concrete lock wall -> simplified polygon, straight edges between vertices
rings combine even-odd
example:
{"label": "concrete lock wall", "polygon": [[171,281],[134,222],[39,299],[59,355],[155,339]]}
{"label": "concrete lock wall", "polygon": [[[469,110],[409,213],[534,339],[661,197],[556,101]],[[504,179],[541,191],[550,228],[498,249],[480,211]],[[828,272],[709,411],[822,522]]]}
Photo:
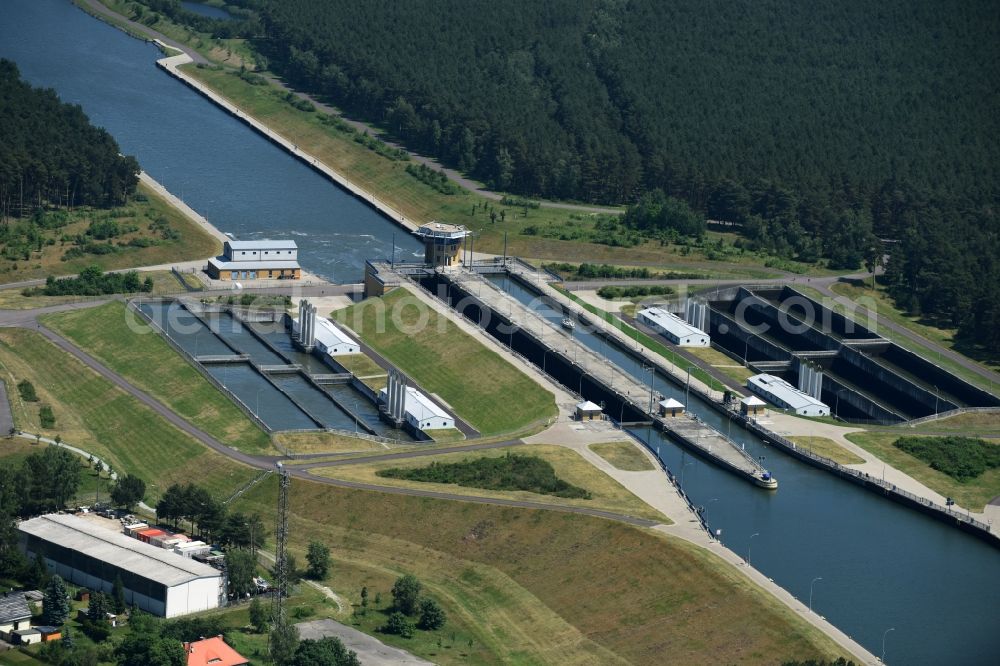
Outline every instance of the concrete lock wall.
{"label": "concrete lock wall", "polygon": [[851,379],[856,377],[862,385],[902,414],[907,415],[911,418],[953,409],[958,406],[941,395],[940,399],[935,393],[918,386],[853,349],[845,347],[835,360],[834,369]]}
{"label": "concrete lock wall", "polygon": [[[547,348],[535,335],[520,327],[513,327],[506,315],[496,312],[460,285],[447,282],[438,275],[421,277],[420,284],[453,307],[463,316],[480,326],[494,338],[540,368],[574,394],[579,393],[586,399],[598,404],[604,403],[605,413],[614,419],[626,422],[649,421],[648,416],[629,402],[627,396],[623,396],[594,380],[583,368],[564,356],[560,350],[552,349],[545,354]],[[647,395],[641,402],[649,400]]]}

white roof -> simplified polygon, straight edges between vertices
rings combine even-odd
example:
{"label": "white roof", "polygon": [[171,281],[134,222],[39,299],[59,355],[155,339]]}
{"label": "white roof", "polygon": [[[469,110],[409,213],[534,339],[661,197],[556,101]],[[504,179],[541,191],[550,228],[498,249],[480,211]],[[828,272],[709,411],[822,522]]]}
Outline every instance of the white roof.
{"label": "white roof", "polygon": [[588,400],[581,402],[576,405],[576,409],[582,411],[586,412],[593,411],[602,411],[602,408],[598,405]]}
{"label": "white roof", "polygon": [[[431,419],[451,419],[452,417],[435,403],[417,389],[409,386],[406,389],[406,396],[404,404],[404,410],[417,421],[421,421]],[[383,387],[380,391],[380,397],[384,399],[387,395],[387,389]]]}
{"label": "white roof", "polygon": [[696,335],[706,336],[709,335],[700,329],[689,324],[682,319],[664,309],[656,307],[640,310],[638,314],[644,316],[672,334],[680,338]]}
{"label": "white roof", "polygon": [[668,398],[657,403],[661,406],[665,408],[682,408],[685,406],[680,402],[673,398]]}
{"label": "white roof", "polygon": [[451,419],[450,415],[414,387],[407,387],[407,393],[405,403],[405,410],[411,414],[418,421],[435,418],[442,419]]}
{"label": "white roof", "polygon": [[47,514],[20,523],[19,527],[21,531],[91,557],[169,587],[175,586],[195,580],[221,576],[219,571],[205,564],[190,560],[171,552],[104,528],[87,521],[68,514]]}
{"label": "white roof", "polygon": [[318,316],[316,318],[315,338],[324,345],[329,348],[344,344],[348,344],[357,346],[358,344],[343,331],[326,318]]}
{"label": "white roof", "polygon": [[293,269],[301,267],[296,260],[270,260],[266,258],[256,259],[249,261],[243,261],[229,262],[216,258],[209,258],[209,263],[219,269],[226,270],[251,270],[268,269],[272,270],[285,269]]}
{"label": "white roof", "polygon": [[467,229],[463,226],[443,223],[433,221],[419,227],[414,233],[419,236],[428,237],[457,238],[456,239],[464,238],[468,233]]}
{"label": "white roof", "polygon": [[233,240],[229,240],[225,242],[234,250],[262,250],[281,249],[286,250],[297,249],[297,243],[293,240],[253,240],[247,241]]}
{"label": "white roof", "polygon": [[827,408],[825,403],[799,390],[780,377],[768,374],[758,374],[747,379],[747,387],[755,388],[772,395],[786,403],[788,407],[796,410],[811,406]]}
{"label": "white roof", "polygon": [[754,395],[752,395],[741,399],[740,403],[750,406],[765,406],[766,402]]}

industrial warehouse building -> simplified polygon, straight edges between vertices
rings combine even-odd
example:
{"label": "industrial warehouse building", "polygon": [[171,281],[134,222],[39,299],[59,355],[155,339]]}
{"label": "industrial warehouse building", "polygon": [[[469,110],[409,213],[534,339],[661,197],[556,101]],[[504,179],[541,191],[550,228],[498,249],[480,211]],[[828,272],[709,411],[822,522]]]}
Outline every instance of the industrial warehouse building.
{"label": "industrial warehouse building", "polygon": [[689,324],[679,317],[662,308],[654,307],[642,310],[637,313],[637,319],[665,337],[674,344],[679,346],[706,347],[710,346],[710,337],[708,333]]}
{"label": "industrial warehouse building", "polygon": [[830,416],[830,408],[826,404],[802,391],[796,388],[780,377],[768,374],[758,374],[747,379],[747,387],[753,392],[768,402],[780,408],[793,410],[795,414],[807,416]]}
{"label": "industrial warehouse building", "polygon": [[297,244],[290,240],[275,240],[243,241],[231,240],[225,242],[223,256],[209,259],[207,270],[209,277],[218,280],[301,279],[301,268],[297,260]]}
{"label": "industrial warehouse building", "polygon": [[[413,387],[406,387],[406,393],[404,405],[404,417],[407,423],[413,428],[420,431],[439,429],[454,428],[455,424],[454,418],[417,389]],[[379,394],[380,401],[384,403],[388,400],[388,389],[382,388]]]}
{"label": "industrial warehouse building", "polygon": [[48,514],[19,523],[20,548],[30,560],[41,553],[49,570],[76,585],[111,594],[115,578],[120,576],[125,590],[126,602],[154,615],[172,617],[219,607],[225,598],[225,585],[221,572],[207,565],[107,529],[75,516],[63,514]]}

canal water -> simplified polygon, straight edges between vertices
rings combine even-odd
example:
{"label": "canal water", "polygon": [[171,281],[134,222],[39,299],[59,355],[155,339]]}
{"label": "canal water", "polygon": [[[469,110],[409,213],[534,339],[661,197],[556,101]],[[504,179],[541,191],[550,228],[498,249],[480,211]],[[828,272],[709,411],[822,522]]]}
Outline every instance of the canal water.
{"label": "canal water", "polygon": [[[207,363],[202,366],[273,430],[316,429],[318,420],[321,427],[366,432],[362,424],[367,424],[379,435],[401,441],[412,441],[411,437],[396,430],[380,419],[377,405],[349,384],[318,387],[299,373],[271,373],[269,381],[247,362],[233,363]],[[287,359],[277,353],[251,333],[249,327],[227,313],[203,313],[200,318],[175,301],[151,301],[140,304],[141,309],[174,341],[193,356],[246,354],[257,366],[299,364],[310,374],[329,374],[334,370],[314,356],[294,349],[289,332],[279,323],[253,325],[254,329],[284,354]]]}
{"label": "canal water", "polygon": [[[730,547],[744,556],[750,546],[752,563],[800,599],[808,599],[810,582],[815,578],[813,607],[878,655],[884,630],[894,628],[886,643],[886,661],[891,664],[993,664],[1000,653],[1000,553],[962,533],[767,448],[739,429],[730,434],[765,460],[782,485],[776,493],[765,492],[684,452],[650,432],[644,435],[683,483],[696,504],[705,505],[707,519]],[[55,88],[64,100],[80,104],[94,122],[109,129],[127,154],[135,154],[145,170],[223,230],[242,238],[293,237],[300,241],[302,263],[307,269],[338,282],[358,280],[365,259],[387,257],[395,234],[398,257],[419,256],[417,243],[371,209],[340,190],[153,65],[158,51],[86,15],[66,0],[5,0],[0,7],[0,57],[12,58],[32,84]],[[248,380],[235,391],[249,406],[256,402],[258,387],[238,370],[226,370],[222,380],[234,384]],[[635,365],[579,327],[575,334],[633,372]],[[718,427],[720,418],[691,396],[691,409]],[[195,333],[185,344],[198,345],[197,353],[230,353],[200,348],[216,336]],[[680,390],[659,377],[653,388],[682,400]]]}
{"label": "canal water", "polygon": [[423,256],[416,239],[358,200],[155,66],[155,60],[163,56],[154,46],[135,39],[81,11],[66,0],[4,0],[0,5],[0,56],[16,62],[23,77],[34,85],[54,88],[64,101],[81,105],[93,123],[109,130],[125,154],[135,155],[143,169],[220,229],[241,239],[288,238],[298,241],[300,262],[309,271],[336,282],[360,282],[365,260],[389,258],[395,235],[397,260]]}
{"label": "canal water", "polygon": [[[657,374],[653,380],[654,392],[688,403],[692,412],[757,455],[780,482],[777,492],[762,490],[675,445],[667,436],[651,428],[631,429],[675,474],[696,506],[702,506],[711,529],[720,529],[722,541],[806,604],[813,578],[813,608],[878,656],[884,630],[895,628],[887,637],[887,662],[903,664],[995,664],[1000,646],[996,631],[1000,625],[1000,552],[975,538],[790,457],[724,418],[693,393],[686,397],[685,390]],[[587,323],[578,322],[571,335],[643,383],[649,384],[650,375],[635,358],[593,331],[604,324],[592,316]],[[557,325],[564,318],[563,312],[544,303],[533,291],[506,277],[492,277],[491,281]]]}

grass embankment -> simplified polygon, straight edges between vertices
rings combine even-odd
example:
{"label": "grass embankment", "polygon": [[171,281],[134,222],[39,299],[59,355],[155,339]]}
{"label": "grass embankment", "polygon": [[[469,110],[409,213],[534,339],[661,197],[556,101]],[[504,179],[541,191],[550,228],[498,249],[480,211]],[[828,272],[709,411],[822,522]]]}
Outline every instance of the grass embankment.
{"label": "grass embankment", "polygon": [[274,434],[275,442],[283,448],[293,454],[332,453],[376,452],[384,452],[386,448],[377,442],[328,432],[312,432],[292,433],[287,432]]}
{"label": "grass embankment", "polygon": [[387,385],[387,373],[371,359],[367,356],[363,354],[350,354],[352,355],[339,356],[335,358],[336,362],[343,366],[350,372],[360,379],[363,383],[377,392]]}
{"label": "grass embankment", "polygon": [[[1000,369],[1000,351],[964,345],[955,340],[956,329],[941,328],[923,321],[917,316],[909,315],[899,310],[880,284],[876,290],[858,283],[837,282],[831,288],[834,292],[876,313],[879,319],[886,319],[941,346],[962,354],[988,368],[995,370]],[[918,342],[892,332],[885,326],[877,332],[902,347],[919,355],[978,387],[995,394],[1000,389],[998,385]],[[868,317],[861,314],[850,314],[842,304],[826,302],[834,310],[868,327]]]}
{"label": "grass embankment", "polygon": [[167,422],[133,397],[125,393],[35,332],[18,329],[2,329],[0,333],[0,369],[9,387],[24,378],[33,383],[41,403],[51,406],[56,418],[56,428],[43,430],[39,425],[37,403],[23,403],[15,391],[9,392],[15,424],[19,429],[52,438],[58,435],[66,442],[95,454],[110,463],[116,470],[136,474],[147,483],[147,503],[151,503],[173,482],[196,482],[211,487],[216,495],[225,496],[251,478],[253,471],[210,451]]}
{"label": "grass embankment", "polygon": [[685,347],[684,352],[709,364],[719,372],[731,378],[741,386],[745,386],[746,379],[757,374],[717,349],[710,347]]}
{"label": "grass embankment", "polygon": [[592,444],[588,447],[616,468],[625,471],[648,471],[656,468],[639,449],[637,445],[629,441]]}
{"label": "grass embankment", "polygon": [[370,299],[334,313],[335,319],[351,328],[368,344],[393,364],[403,370],[426,390],[440,396],[465,420],[484,435],[517,430],[542,422],[556,414],[554,396],[497,354],[460,329],[446,317],[437,313],[404,288],[397,288],[381,299]]}
{"label": "grass embankment", "polygon": [[[349,490],[294,480],[291,492],[293,549],[299,557],[310,539],[320,539],[331,546],[334,562],[327,585],[356,603],[361,584],[386,598],[393,579],[402,572],[414,572],[474,643],[456,642],[471,655],[463,659],[455,649],[424,652],[428,645],[389,636],[379,638],[441,663],[659,663],[667,653],[678,664],[773,663],[791,659],[834,658],[841,653],[830,640],[714,556],[686,542],[646,530],[591,517]],[[277,483],[269,478],[238,501],[240,510],[271,510]]]}
{"label": "grass embankment", "polygon": [[[114,295],[87,296],[75,295],[48,296],[44,295],[24,296],[21,289],[0,289],[0,309],[33,309],[68,303],[103,300],[116,297]],[[157,295],[182,293],[187,291],[184,283],[171,271],[151,271],[140,273],[140,279],[150,278],[154,281],[152,294]],[[185,280],[190,278],[185,276]]]}
{"label": "grass embankment", "polygon": [[[962,482],[943,472],[933,469],[927,462],[896,447],[894,443],[902,437],[912,437],[912,433],[902,429],[897,432],[884,431],[853,433],[846,435],[848,439],[876,455],[890,465],[910,476],[940,494],[954,499],[961,507],[981,512],[986,504],[1000,493],[1000,468],[993,468],[970,480]],[[1000,446],[994,442],[992,446]]]}
{"label": "grass embankment", "polygon": [[823,436],[792,436],[788,438],[798,446],[814,453],[832,460],[843,465],[863,464],[865,460],[833,440]]}
{"label": "grass embankment", "polygon": [[[616,481],[592,465],[577,453],[564,447],[549,445],[520,445],[515,447],[465,452],[447,453],[430,457],[410,458],[315,469],[312,472],[320,476],[387,486],[411,488],[485,497],[513,499],[607,510],[669,523],[667,518],[638,498]],[[496,490],[444,482],[433,482],[384,477],[378,473],[394,468],[409,471],[424,468],[435,462],[446,465],[477,460],[494,460],[505,456],[508,452],[539,457],[551,465],[556,476],[568,483],[590,492],[590,499],[556,496],[523,490]]]}
{"label": "grass embankment", "polygon": [[252,452],[268,451],[272,449],[269,436],[255,424],[225,395],[209,382],[144,322],[126,310],[124,303],[116,301],[98,307],[43,316],[43,323],[71,340],[137,386],[155,397],[192,423],[230,446]]}
{"label": "grass embankment", "polygon": [[[682,369],[689,367],[690,363],[681,355],[671,350],[663,344],[628,324],[612,314],[586,302],[560,285],[550,283],[550,286],[580,305],[585,309],[626,334],[629,338],[636,340],[642,345],[661,356],[674,365]],[[724,391],[727,387],[702,369],[692,366],[691,375],[715,391]]]}
{"label": "grass embankment", "polygon": [[[95,263],[104,270],[173,263],[206,258],[217,254],[222,250],[219,241],[147,187],[140,183],[136,197],[125,205],[110,209],[79,208],[68,212],[58,211],[47,213],[47,218],[66,220],[57,227],[54,222],[41,231],[43,238],[54,240],[52,245],[43,245],[41,251],[31,252],[29,259],[0,260],[0,283],[4,283],[74,274]],[[86,234],[92,223],[107,225],[115,223],[121,233],[101,241]],[[88,244],[80,247],[60,240],[64,236],[89,238]],[[114,249],[108,254],[95,254],[88,249],[105,246],[110,243]],[[83,249],[83,252],[64,261],[67,252]],[[150,242],[148,247],[129,246],[129,242]]]}

